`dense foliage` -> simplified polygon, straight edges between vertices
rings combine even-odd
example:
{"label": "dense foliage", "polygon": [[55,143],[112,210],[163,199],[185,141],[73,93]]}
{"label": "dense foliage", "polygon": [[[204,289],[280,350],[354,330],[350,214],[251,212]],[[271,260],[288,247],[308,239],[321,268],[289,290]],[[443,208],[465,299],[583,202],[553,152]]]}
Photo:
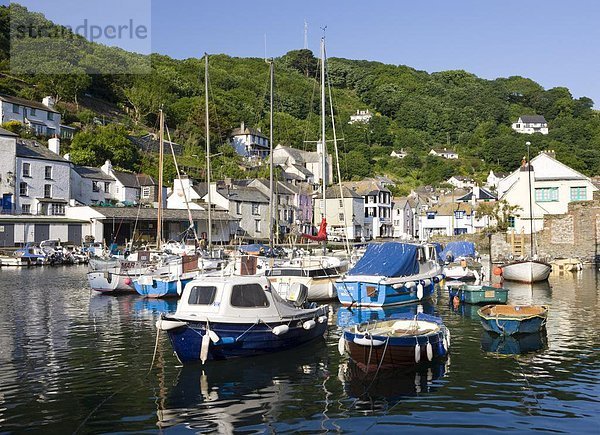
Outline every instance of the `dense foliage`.
{"label": "dense foliage", "polygon": [[[544,89],[532,80],[518,76],[487,81],[462,70],[428,73],[405,66],[332,58],[328,64],[339,142],[342,176],[351,179],[380,174],[399,181],[398,194],[420,184],[439,184],[452,175],[469,175],[482,180],[490,169],[509,171],[517,166],[525,152],[525,141],[532,141],[532,150],[553,149],[561,161],[589,175],[600,173],[600,120],[589,97],[574,98],[566,88]],[[70,74],[33,74],[16,71],[9,58],[9,14],[21,20],[33,19],[50,26],[44,17],[13,4],[0,9],[0,91],[37,100],[48,94],[55,96],[66,119],[82,128],[72,143],[71,156],[75,162],[100,165],[106,158],[114,159],[116,165],[127,169],[152,171],[156,166],[153,156],[141,156],[124,142],[128,133],[156,128],[158,110],[163,107],[173,139],[184,145],[186,166],[203,169],[205,144],[204,97],[204,65],[201,59],[178,60],[156,54],[146,57],[88,42],[79,37],[65,41],[62,59],[45,59],[39,42],[31,38],[15,42],[26,62],[47,62],[48,70]],[[239,159],[225,144],[229,133],[243,121],[247,125],[268,131],[268,65],[263,59],[210,55],[210,120],[212,153],[221,153],[212,165],[216,176],[243,176]],[[304,149],[314,149],[320,131],[318,83],[319,64],[310,50],[294,50],[275,60],[276,78],[274,133],[276,142]],[[513,132],[509,125],[523,114],[542,114],[549,122],[550,134],[526,136]],[[431,147],[449,147],[461,154],[459,161],[449,161],[427,155]],[[369,124],[348,124],[349,117],[355,110],[366,108],[376,114]],[[122,68],[122,74],[91,74],[98,66],[113,62]],[[94,114],[108,117],[115,125],[104,127],[94,126]],[[398,160],[389,156],[392,150],[402,148],[409,153],[407,158]],[[148,74],[129,74],[142,70],[149,60],[152,72]],[[66,64],[73,59],[76,66]]]}

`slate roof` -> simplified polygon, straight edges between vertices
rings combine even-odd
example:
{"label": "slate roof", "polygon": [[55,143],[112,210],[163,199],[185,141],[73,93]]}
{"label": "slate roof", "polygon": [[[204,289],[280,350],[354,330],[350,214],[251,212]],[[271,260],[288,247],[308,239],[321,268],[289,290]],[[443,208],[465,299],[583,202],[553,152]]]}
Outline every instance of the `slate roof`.
{"label": "slate roof", "polygon": [[233,129],[231,133],[231,136],[245,135],[253,135],[268,139],[260,130],[252,128],[246,127],[242,131],[241,127],[236,127],[238,128]]}
{"label": "slate roof", "polygon": [[471,204],[463,202],[456,203],[446,203],[437,205],[431,208],[429,211],[435,212],[439,215],[444,216],[451,216],[456,211],[465,211],[467,215],[472,213],[475,209]]}
{"label": "slate roof", "polygon": [[16,144],[16,156],[18,157],[54,161],[69,163],[68,161],[61,156],[56,154],[47,148],[48,147],[33,140],[21,139],[17,139]]}
{"label": "slate roof", "polygon": [[392,203],[394,208],[403,208],[405,207],[407,203],[412,207],[409,201],[409,198],[407,197],[398,197],[392,199]]}
{"label": "slate roof", "polygon": [[298,170],[301,173],[307,177],[313,177],[314,175],[312,172],[305,167],[299,164],[294,164],[290,165],[292,166]]}
{"label": "slate roof", "polygon": [[18,135],[10,131],[0,127],[0,136],[4,136],[17,137]]}
{"label": "slate roof", "polygon": [[[107,218],[117,218],[145,220],[156,220],[158,209],[154,208],[134,207],[90,207],[95,211],[101,214]],[[168,221],[171,220],[188,221],[188,211],[185,209],[163,209],[162,212],[163,219]],[[213,210],[210,217],[215,220],[228,221],[238,220],[230,216],[227,211]],[[208,213],[204,210],[190,210],[194,220],[208,219]]]}
{"label": "slate roof", "polygon": [[436,148],[432,149],[435,153],[440,154],[456,154],[457,156],[457,152],[453,151],[454,150],[442,149],[434,149]]}
{"label": "slate roof", "polygon": [[115,178],[120,182],[126,187],[135,188],[142,186],[153,186],[158,185],[157,181],[152,177],[145,174],[138,174],[120,171],[113,171]]}
{"label": "slate roof", "polygon": [[[487,190],[483,188],[479,188],[479,195],[477,199],[478,200],[495,200],[497,199],[495,195]],[[470,192],[463,196],[457,199],[457,201],[470,201],[473,197],[473,190],[470,191]]]}
{"label": "slate roof", "polygon": [[52,109],[40,102],[33,101],[18,97],[4,94],[0,94],[0,100],[9,103],[42,110],[49,112],[60,113],[53,109]]}
{"label": "slate roof", "polygon": [[[342,197],[342,193],[344,198],[362,198],[362,196],[350,188],[346,186],[342,186],[342,192],[340,192],[339,184],[338,186],[331,186],[326,189],[326,199],[340,198]],[[320,193],[319,196],[320,198]]]}
{"label": "slate roof", "polygon": [[362,196],[369,195],[377,195],[380,191],[387,192],[391,191],[376,181],[371,179],[365,179],[365,180],[353,182],[345,182],[344,185],[355,191],[358,194]]}
{"label": "slate roof", "polygon": [[217,192],[232,201],[243,202],[248,202],[269,203],[269,198],[257,189],[250,187],[236,187],[232,188],[219,188]]}
{"label": "slate roof", "polygon": [[[276,151],[282,150],[286,152],[296,163],[317,163],[321,160],[319,155],[317,152],[313,152],[305,151],[286,146],[278,145],[275,149],[275,154],[280,154]],[[277,164],[287,163],[287,159],[277,158]]]}
{"label": "slate roof", "polygon": [[83,178],[106,180],[113,181],[113,179],[110,175],[106,174],[99,168],[84,166],[74,165],[74,170]]}
{"label": "slate roof", "polygon": [[523,123],[547,123],[543,115],[523,115],[519,117]]}

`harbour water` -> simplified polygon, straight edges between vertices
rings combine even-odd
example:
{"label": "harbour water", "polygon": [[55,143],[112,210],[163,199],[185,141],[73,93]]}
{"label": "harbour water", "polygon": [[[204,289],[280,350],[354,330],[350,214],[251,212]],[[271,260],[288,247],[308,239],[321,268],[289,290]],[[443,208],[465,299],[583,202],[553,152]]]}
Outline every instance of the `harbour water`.
{"label": "harbour water", "polygon": [[[545,304],[551,307],[546,334],[523,341],[501,340],[482,331],[475,311],[469,307],[451,308],[445,290],[438,291],[435,302],[422,308],[442,316],[452,335],[450,360],[418,372],[381,373],[377,378],[366,378],[337,350],[338,320],[348,321],[349,315],[335,305],[327,338],[307,346],[273,356],[182,367],[173,354],[165,334],[157,338],[154,323],[160,312],[175,309],[176,301],[146,300],[135,295],[107,296],[93,294],[87,287],[84,267],[74,266],[0,271],[0,433],[32,431],[96,433],[105,432],[228,432],[261,433],[341,431],[363,433],[414,433],[550,431],[568,433],[596,433],[600,424],[600,275],[592,268],[576,274],[551,277],[549,284],[532,287],[509,283],[509,302]],[[150,369],[156,342],[157,346],[154,368]]]}

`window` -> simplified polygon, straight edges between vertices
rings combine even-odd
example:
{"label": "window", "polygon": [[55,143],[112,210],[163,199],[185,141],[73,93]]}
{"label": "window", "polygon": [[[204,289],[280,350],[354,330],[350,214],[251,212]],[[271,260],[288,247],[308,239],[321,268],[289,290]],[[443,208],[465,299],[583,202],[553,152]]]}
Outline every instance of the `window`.
{"label": "window", "polygon": [[241,214],[241,202],[235,202],[236,210],[236,214]]}
{"label": "window", "polygon": [[535,188],[535,202],[554,202],[558,201],[558,187],[550,187],[548,188]]}
{"label": "window", "polygon": [[458,210],[454,212],[456,220],[457,219],[463,219],[465,216],[465,211]]}
{"label": "window", "polygon": [[515,217],[513,216],[509,216],[508,219],[508,227],[510,228],[514,228],[515,226]]}
{"label": "window", "polygon": [[47,112],[47,119],[51,121],[54,119],[53,112]]}
{"label": "window", "polygon": [[22,214],[31,214],[31,208],[30,204],[24,204],[21,206]]}
{"label": "window", "polygon": [[234,307],[247,308],[255,308],[268,307],[269,303],[262,286],[259,284],[249,284],[245,285],[234,285],[232,289],[230,304]]}
{"label": "window", "polygon": [[28,186],[26,182],[21,182],[19,188],[19,192],[20,196],[28,196]]}
{"label": "window", "polygon": [[52,186],[49,184],[45,184],[44,187],[44,198],[51,198],[52,196]]}
{"label": "window", "polygon": [[209,305],[213,303],[215,298],[217,288],[214,286],[194,286],[191,290],[188,300],[188,304],[193,305]]}
{"label": "window", "polygon": [[343,207],[343,201],[341,198],[339,201],[339,207]]}
{"label": "window", "polygon": [[97,181],[92,181],[92,191],[95,192],[100,192],[100,189]]}
{"label": "window", "polygon": [[427,212],[427,219],[435,219],[436,215],[436,213],[434,212]]}
{"label": "window", "polygon": [[255,215],[259,215],[259,204],[257,203],[252,203],[252,214]]}
{"label": "window", "polygon": [[580,187],[571,187],[570,190],[570,200],[572,201],[576,201],[587,200],[587,195],[586,188],[587,187],[584,186]]}
{"label": "window", "polygon": [[23,163],[22,166],[22,176],[25,177],[30,177],[30,170],[31,168],[30,163]]}
{"label": "window", "polygon": [[54,215],[65,215],[65,205],[63,204],[52,204],[51,207],[51,214]]}
{"label": "window", "polygon": [[54,128],[48,127],[46,129],[46,135],[50,136],[54,136],[56,134],[56,130]]}
{"label": "window", "polygon": [[30,115],[32,116],[36,116],[36,110],[37,109],[33,108],[28,109],[30,110]]}
{"label": "window", "polygon": [[344,221],[344,213],[339,213],[339,221]]}
{"label": "window", "polygon": [[104,185],[104,191],[105,193],[109,193],[110,189],[110,182],[105,182]]}
{"label": "window", "polygon": [[516,128],[521,128],[521,126],[518,122],[516,125]]}
{"label": "window", "polygon": [[20,106],[16,104],[13,104],[12,109],[14,114],[15,113],[20,113]]}
{"label": "window", "polygon": [[256,220],[255,223],[255,232],[261,232],[261,222],[260,220]]}
{"label": "window", "polygon": [[146,199],[150,198],[150,187],[148,186],[143,186],[141,192],[141,197]]}
{"label": "window", "polygon": [[52,178],[52,166],[45,166],[45,179],[47,180],[51,180]]}

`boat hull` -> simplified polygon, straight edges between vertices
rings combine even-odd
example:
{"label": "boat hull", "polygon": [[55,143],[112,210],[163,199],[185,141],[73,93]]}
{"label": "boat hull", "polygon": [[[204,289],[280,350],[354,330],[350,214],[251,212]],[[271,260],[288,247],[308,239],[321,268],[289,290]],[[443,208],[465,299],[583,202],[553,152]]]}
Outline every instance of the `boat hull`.
{"label": "boat hull", "polygon": [[308,290],[307,299],[310,301],[324,301],[331,300],[336,298],[336,292],[335,281],[340,276],[325,277],[320,278],[293,276],[289,277],[275,277],[269,276],[268,278],[271,282],[274,288],[281,297],[285,299],[293,283],[299,283],[306,286]]}
{"label": "boat hull", "polygon": [[486,304],[495,303],[506,304],[508,297],[508,289],[502,288],[497,288],[489,286],[477,285],[463,285],[458,287],[449,287],[448,291],[450,299],[452,302],[456,296],[459,302],[471,304]]}
{"label": "boat hull", "polygon": [[133,280],[137,277],[128,275],[106,271],[96,271],[94,272],[88,272],[87,276],[89,285],[94,290],[103,293],[128,292],[135,292],[133,285]]}
{"label": "boat hull", "polygon": [[[321,317],[321,323],[314,315],[308,317],[296,319],[290,323],[289,319],[267,325],[263,323],[243,323],[239,324],[223,323],[210,323],[210,330],[218,335],[219,339],[216,343],[211,341],[208,349],[207,360],[225,360],[259,355],[277,352],[293,348],[323,336],[327,328],[326,316]],[[185,321],[186,325],[168,331],[169,339],[178,358],[182,363],[200,361],[201,350],[203,338],[207,333],[205,322],[193,322]],[[289,325],[289,331],[277,336],[272,329],[282,325]],[[314,327],[305,330],[303,323],[309,320],[314,320]]]}
{"label": "boat hull", "polygon": [[546,263],[538,261],[519,261],[504,265],[502,268],[503,275],[506,280],[528,283],[543,281],[547,280],[552,270],[552,266]]}
{"label": "boat hull", "polygon": [[414,303],[431,298],[434,294],[435,284],[431,279],[424,280],[418,283],[410,282],[415,285],[386,284],[378,282],[351,281],[347,279],[336,282],[337,295],[340,302],[345,306],[368,307],[377,307],[398,305]]}
{"label": "boat hull", "polygon": [[150,280],[143,280],[138,279],[133,282],[134,289],[139,295],[150,298],[179,297],[183,288],[188,283],[193,279],[193,277],[176,279],[168,279],[154,278],[154,277]]}
{"label": "boat hull", "polygon": [[448,279],[454,280],[471,281],[476,280],[480,278],[480,274],[475,270],[468,267],[463,267],[459,265],[450,265],[444,267],[444,273]]}
{"label": "boat hull", "polygon": [[547,308],[543,307],[544,310],[538,314],[533,314],[524,313],[521,315],[517,314],[511,315],[500,315],[486,314],[487,309],[491,306],[483,306],[478,312],[482,326],[487,331],[502,335],[511,335],[536,333],[540,331],[545,327],[547,319]]}

